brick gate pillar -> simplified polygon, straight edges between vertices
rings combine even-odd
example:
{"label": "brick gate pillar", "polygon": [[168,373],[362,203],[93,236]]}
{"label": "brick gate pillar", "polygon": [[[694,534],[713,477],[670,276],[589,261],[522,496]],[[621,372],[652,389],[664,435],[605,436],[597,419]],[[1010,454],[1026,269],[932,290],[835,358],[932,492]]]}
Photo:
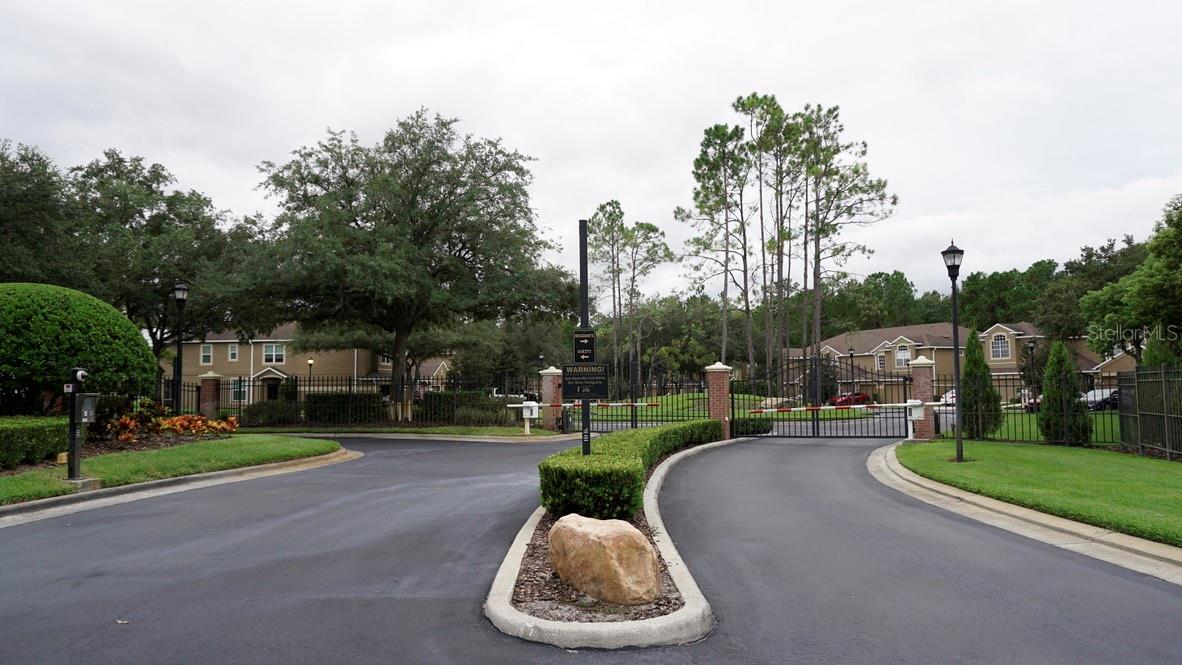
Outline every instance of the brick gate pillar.
{"label": "brick gate pillar", "polygon": [[217,419],[220,408],[220,382],[221,376],[211,371],[199,376],[200,382],[198,405],[199,412],[207,418]]}
{"label": "brick gate pillar", "polygon": [[560,431],[562,424],[562,408],[549,406],[562,403],[562,370],[551,366],[539,372],[541,379],[541,393],[538,398],[541,404],[542,426],[545,430]]}
{"label": "brick gate pillar", "polygon": [[[912,380],[911,399],[918,399],[928,403],[934,401],[933,385],[934,381],[934,361],[921,355],[910,362]],[[923,420],[913,422],[914,429],[912,439],[922,441],[929,441],[934,437],[935,431],[934,408],[930,406],[925,406]]]}
{"label": "brick gate pillar", "polygon": [[727,439],[731,438],[730,427],[730,414],[731,406],[730,389],[731,367],[724,365],[719,361],[705,368],[707,383],[708,406],[710,419],[719,420],[722,425],[722,439]]}

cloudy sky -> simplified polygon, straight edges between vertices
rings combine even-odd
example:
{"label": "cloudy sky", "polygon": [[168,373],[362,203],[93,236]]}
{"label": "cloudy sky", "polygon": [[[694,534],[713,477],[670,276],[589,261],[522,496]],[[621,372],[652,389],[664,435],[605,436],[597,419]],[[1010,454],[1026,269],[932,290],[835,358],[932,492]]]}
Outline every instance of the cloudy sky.
{"label": "cloudy sky", "polygon": [[[849,138],[869,141],[871,173],[887,179],[900,200],[895,218],[850,236],[876,249],[871,258],[850,263],[853,274],[902,269],[920,289],[947,287],[938,252],[955,236],[970,271],[1022,267],[1039,258],[1070,259],[1080,247],[1129,232],[1144,239],[1167,199],[1182,189],[1182,5],[1173,2],[689,3],[324,2],[68,3],[41,1],[0,5],[0,137],[39,146],[64,167],[88,161],[110,146],[167,165],[183,187],[201,190],[238,215],[271,208],[258,189],[257,164],[319,139],[326,128],[350,129],[372,143],[399,118],[422,106],[462,120],[462,130],[494,137],[536,158],[533,200],[541,224],[565,250],[553,260],[576,267],[576,221],[607,199],[620,199],[629,219],[657,222],[677,249],[690,233],[672,220],[673,207],[691,202],[690,169],[704,127],[734,119],[728,108],[734,97],[754,91],[774,94],[788,110],[809,102],[840,106]],[[685,286],[675,266],[654,276],[649,291],[666,292]]]}

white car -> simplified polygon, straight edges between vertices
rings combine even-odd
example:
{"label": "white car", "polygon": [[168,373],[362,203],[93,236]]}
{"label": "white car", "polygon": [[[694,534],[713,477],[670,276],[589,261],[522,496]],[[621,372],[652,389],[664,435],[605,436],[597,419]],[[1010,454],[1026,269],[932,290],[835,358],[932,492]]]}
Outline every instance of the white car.
{"label": "white car", "polygon": [[940,402],[947,404],[956,404],[956,390],[949,390],[941,396]]}
{"label": "white car", "polygon": [[1099,404],[1108,398],[1114,391],[1114,389],[1094,389],[1082,394],[1081,401],[1085,402],[1089,409],[1093,410],[1097,408]]}

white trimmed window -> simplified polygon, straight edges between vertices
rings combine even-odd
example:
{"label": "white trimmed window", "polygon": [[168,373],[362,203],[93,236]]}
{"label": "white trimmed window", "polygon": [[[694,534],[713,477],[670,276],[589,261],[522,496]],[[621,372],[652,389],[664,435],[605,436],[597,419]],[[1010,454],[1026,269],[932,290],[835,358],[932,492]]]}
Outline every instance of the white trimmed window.
{"label": "white trimmed window", "polygon": [[232,384],[232,400],[236,402],[241,402],[246,401],[246,396],[247,392],[246,387],[246,382],[242,379],[235,379]]}
{"label": "white trimmed window", "polygon": [[237,343],[230,343],[227,348],[227,353],[228,361],[233,362],[237,362],[239,358],[239,347]]}
{"label": "white trimmed window", "polygon": [[895,368],[904,368],[908,366],[911,359],[910,347],[906,345],[901,345],[897,347],[895,355]]}
{"label": "white trimmed window", "polygon": [[877,368],[880,372],[886,370],[886,359],[885,354],[879,353],[876,360],[877,364]]}
{"label": "white trimmed window", "polygon": [[995,334],[991,341],[991,358],[996,360],[1005,359],[1009,359],[1011,355],[1010,348],[1010,343],[1008,337],[1003,334]]}
{"label": "white trimmed window", "polygon": [[263,364],[284,364],[285,360],[285,344],[264,344],[263,351]]}
{"label": "white trimmed window", "polygon": [[202,344],[200,348],[200,365],[211,365],[213,358],[213,348],[211,344]]}

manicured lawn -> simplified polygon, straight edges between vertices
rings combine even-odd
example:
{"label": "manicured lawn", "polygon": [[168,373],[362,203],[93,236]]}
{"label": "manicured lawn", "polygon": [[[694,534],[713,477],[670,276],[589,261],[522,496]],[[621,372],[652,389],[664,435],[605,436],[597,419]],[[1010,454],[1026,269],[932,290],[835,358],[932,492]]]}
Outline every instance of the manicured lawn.
{"label": "manicured lawn", "polygon": [[965,454],[971,461],[959,464],[949,461],[955,455],[952,442],[938,442],[902,445],[896,449],[899,461],[915,473],[962,489],[1048,513],[1171,545],[1182,546],[1182,464],[1103,450],[1031,444],[965,441]]}
{"label": "manicured lawn", "polygon": [[[990,439],[1001,441],[1044,441],[1038,426],[1038,413],[1008,412],[999,430],[989,436]],[[1096,443],[1120,443],[1120,428],[1118,412],[1110,410],[1087,413],[1092,423],[1091,442]],[[940,434],[945,438],[953,438],[953,431],[949,429]]]}
{"label": "manicured lawn", "polygon": [[[687,421],[708,418],[708,395],[702,392],[643,398],[642,404],[658,404],[658,406],[636,406],[637,420],[676,421]],[[761,417],[776,420],[812,420],[812,415],[807,412],[776,413],[759,415],[746,413],[751,409],[760,408],[767,398],[749,394],[735,394],[732,398],[734,406],[739,412],[739,417]],[[596,407],[592,406],[592,420],[603,422],[618,422],[631,420],[632,407]],[[849,419],[870,417],[874,414],[870,410],[859,409],[839,411],[833,410],[818,411],[819,419]],[[577,423],[579,415],[577,410],[572,414]]]}
{"label": "manicured lawn", "polygon": [[[474,436],[517,436],[524,437],[524,427],[494,426],[425,426],[419,427],[366,425],[338,426],[295,426],[243,427],[239,431],[245,433],[290,433],[301,432],[350,433],[392,433],[457,435]],[[531,436],[553,436],[561,433],[544,430],[535,425],[531,427]]]}
{"label": "manicured lawn", "polygon": [[[331,441],[261,434],[237,434],[228,439],[202,441],[157,450],[115,453],[82,459],[83,476],[101,479],[103,488],[166,478],[229,469],[326,454],[339,449],[339,444]],[[64,465],[52,468],[37,469],[13,475],[0,476],[0,505],[71,493],[75,488],[64,480],[66,473]]]}

